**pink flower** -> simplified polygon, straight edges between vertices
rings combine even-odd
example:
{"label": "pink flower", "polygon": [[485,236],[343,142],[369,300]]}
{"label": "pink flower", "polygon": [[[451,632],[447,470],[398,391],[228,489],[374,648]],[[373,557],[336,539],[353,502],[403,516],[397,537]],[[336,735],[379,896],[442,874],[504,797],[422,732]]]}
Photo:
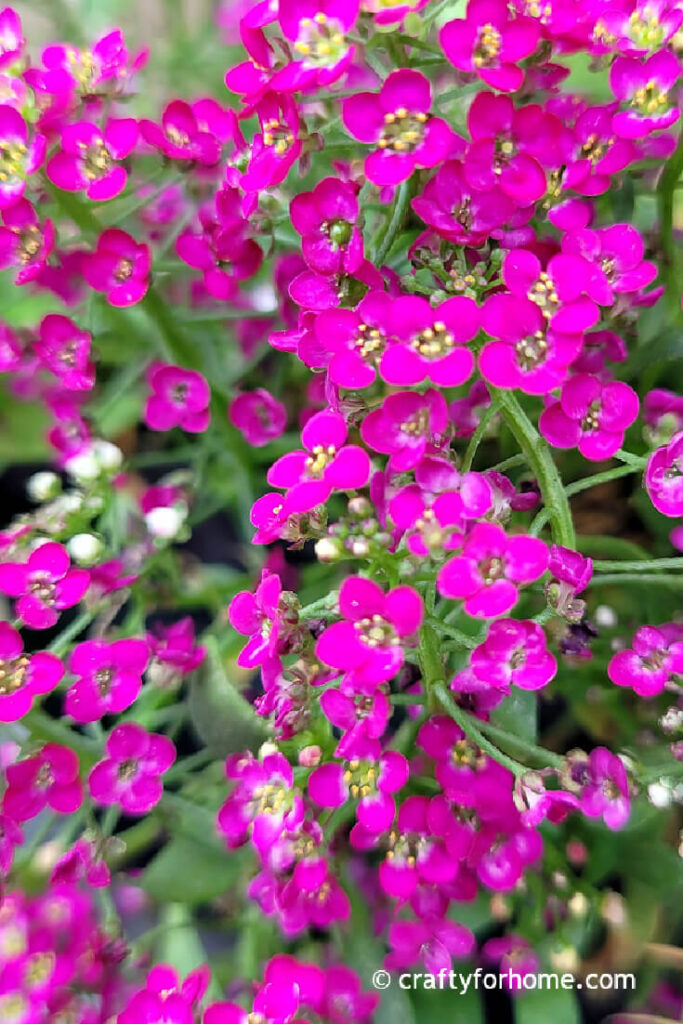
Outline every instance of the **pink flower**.
{"label": "pink flower", "polygon": [[446,158],[454,143],[453,132],[444,120],[430,115],[431,89],[428,79],[417,70],[401,69],[390,73],[378,93],[359,93],[343,101],[342,116],[345,126],[351,135],[365,143],[375,144],[379,147],[365,159],[364,170],[368,179],[377,185],[395,185],[409,178],[416,168],[434,167]]}
{"label": "pink flower", "polygon": [[352,185],[334,178],[325,178],[316,185],[313,191],[300,193],[294,197],[290,204],[290,217],[293,227],[302,237],[302,253],[310,269],[322,274],[354,273],[364,259],[362,234],[357,225],[359,210],[356,192]]}
{"label": "pink flower", "polygon": [[314,334],[315,344],[311,346],[303,341],[299,347],[298,356],[308,365],[327,365],[330,380],[341,387],[353,389],[368,387],[375,381],[377,368],[381,363],[392,327],[392,299],[385,291],[368,291],[355,309],[339,308],[326,309],[319,313],[314,322]]}
{"label": "pink flower", "polygon": [[629,785],[625,768],[621,759],[604,747],[596,747],[585,760],[577,758],[572,764],[571,769],[572,780],[581,785],[580,804],[582,812],[589,817],[602,817],[608,828],[612,830],[618,830],[626,824],[630,814]]}
{"label": "pink flower", "polygon": [[590,296],[601,305],[609,306],[614,304],[618,295],[636,292],[650,284],[657,275],[657,267],[653,262],[644,260],[644,245],[641,235],[635,227],[627,224],[616,224],[594,230],[589,228],[568,232],[562,240],[562,251],[582,257],[594,265],[594,277],[590,289]]}
{"label": "pink flower", "polygon": [[17,370],[22,366],[22,358],[23,354],[21,345],[19,340],[11,329],[4,324],[0,324],[0,372],[5,372]]}
{"label": "pink flower", "polygon": [[404,660],[402,642],[417,631],[421,623],[423,611],[421,597],[409,586],[399,586],[385,594],[377,583],[361,577],[348,577],[342,584],[339,594],[339,611],[345,619],[328,627],[319,638],[316,645],[316,656],[325,663],[350,674],[354,680],[374,686],[393,677],[400,669]]}
{"label": "pink flower", "polygon": [[108,228],[98,238],[96,252],[83,261],[83,273],[88,283],[94,290],[104,292],[110,305],[121,307],[125,307],[135,304],[144,298],[149,284],[149,274],[151,266],[151,253],[148,245],[136,243],[128,233],[116,228]]}
{"label": "pink flower", "polygon": [[89,573],[83,569],[71,569],[68,553],[60,543],[47,542],[34,550],[25,563],[7,562],[0,564],[0,591],[18,599],[16,603],[16,613],[28,627],[35,629],[45,629],[55,625],[59,617],[59,612],[80,602],[86,591],[89,583]]}
{"label": "pink flower", "polygon": [[337,80],[349,66],[354,54],[354,49],[347,40],[346,35],[355,23],[358,15],[359,0],[280,0],[277,15],[282,33],[292,44],[294,60],[275,75],[270,84],[274,91],[295,91],[314,84],[323,87]]}
{"label": "pink flower", "polygon": [[240,181],[241,187],[247,192],[256,192],[282,183],[302,153],[301,124],[296,102],[290,95],[267,92],[258,103],[256,108],[261,130],[253,138],[249,153],[249,164]]}
{"label": "pink flower", "polygon": [[680,63],[676,55],[668,50],[661,50],[643,62],[633,57],[617,57],[610,70],[610,85],[615,96],[627,108],[612,116],[612,129],[619,137],[627,139],[639,139],[652,133],[669,127],[678,120],[680,111],[670,97],[680,75]]}
{"label": "pink flower", "polygon": [[366,452],[358,446],[345,444],[348,431],[343,417],[338,413],[331,411],[322,411],[312,416],[304,426],[301,437],[305,450],[296,450],[283,456],[275,462],[268,472],[267,481],[271,486],[287,489],[287,506],[290,513],[310,511],[318,505],[325,503],[334,490],[354,490],[366,486],[370,475],[370,461]]}
{"label": "pink flower", "polygon": [[138,139],[138,126],[136,120],[129,118],[110,118],[106,123],[103,131],[91,122],[83,121],[69,124],[62,130],[61,149],[48,160],[46,173],[50,181],[64,191],[83,192],[95,202],[113,199],[123,191],[127,182],[127,173],[121,162],[132,153]]}
{"label": "pink flower", "polygon": [[265,388],[258,388],[251,392],[243,392],[234,398],[229,409],[230,422],[239,429],[251,446],[260,447],[281,436],[287,426],[287,412],[285,406],[280,402]]}
{"label": "pink flower", "polygon": [[488,523],[479,523],[474,526],[465,541],[462,554],[448,561],[440,571],[437,580],[437,590],[445,597],[464,601],[464,607],[467,614],[477,618],[485,618],[505,614],[514,606],[518,597],[517,584],[530,582],[540,577],[547,568],[549,555],[546,544],[537,538],[521,534],[508,537],[500,526]]}
{"label": "pink flower", "polygon": [[513,92],[520,88],[524,79],[524,72],[516,63],[532,54],[536,48],[539,36],[538,28],[534,21],[525,17],[512,17],[504,0],[469,0],[465,19],[455,19],[447,23],[440,31],[440,43],[448,60],[459,70],[478,74],[486,84],[503,92]]}
{"label": "pink flower", "polygon": [[452,969],[452,957],[461,958],[467,957],[472,951],[475,945],[475,938],[471,931],[463,925],[449,919],[428,916],[419,920],[400,920],[392,922],[389,928],[388,938],[391,949],[384,962],[387,969],[403,971],[408,968],[422,963],[431,975],[439,976],[440,972],[447,972]]}
{"label": "pink flower", "polygon": [[69,672],[77,677],[66,693],[65,712],[80,724],[98,721],[106,714],[119,714],[131,705],[138,697],[142,683],[141,677],[147,665],[149,654],[146,641],[138,639],[125,639],[109,642],[103,639],[94,639],[76,645],[69,660]]}
{"label": "pink flower", "polygon": [[51,44],[42,51],[41,58],[46,71],[42,74],[42,85],[46,92],[58,95],[65,94],[65,101],[70,101],[72,91],[81,96],[92,97],[106,92],[108,87],[117,85],[126,78],[128,55],[122,30],[116,29],[99,38],[90,48],[81,49],[69,44]]}
{"label": "pink flower", "polygon": [[157,1024],[161,1021],[165,1024],[192,1024],[196,1019],[195,1009],[204,996],[210,980],[209,967],[203,966],[190,972],[182,983],[176,969],[164,963],[154,966],[148,974],[144,988],[135,993],[129,998],[125,1007],[117,1018],[117,1024]]}
{"label": "pink flower", "polygon": [[540,625],[528,620],[499,619],[491,624],[485,641],[473,650],[470,657],[470,668],[477,678],[496,688],[508,691],[512,683],[522,689],[535,690],[544,687],[557,674],[557,661],[547,649],[545,633]]}
{"label": "pink flower", "polygon": [[195,644],[195,630],[193,620],[189,615],[167,627],[158,626],[146,634],[146,644],[154,659],[164,670],[164,676],[183,676],[195,670],[203,661],[206,655],[206,647]]}
{"label": "pink flower", "polygon": [[161,801],[163,788],[160,776],[169,769],[176,759],[176,751],[173,743],[167,736],[149,733],[141,726],[131,721],[116,726],[106,741],[106,749],[109,757],[97,763],[90,772],[88,783],[91,796],[96,803],[107,805],[119,805],[124,813],[130,815],[144,815]]}
{"label": "pink flower", "polygon": [[12,8],[6,7],[0,13],[0,69],[12,64],[20,58],[25,44],[20,17]]}
{"label": "pink flower", "polygon": [[211,394],[208,383],[199,372],[164,363],[155,363],[149,370],[147,379],[152,390],[145,407],[144,417],[146,425],[152,430],[165,431],[177,426],[188,432],[200,433],[207,429],[212,415],[209,406]]}
{"label": "pink flower", "polygon": [[514,249],[505,256],[502,271],[503,281],[512,293],[520,298],[527,299],[538,306],[543,316],[555,331],[570,334],[578,334],[593,326],[599,318],[599,312],[595,304],[588,296],[594,277],[593,269],[588,261],[580,257],[561,253],[551,257],[544,271],[536,254],[524,249]]}
{"label": "pink flower", "polygon": [[46,139],[42,134],[36,134],[30,139],[27,125],[20,113],[10,105],[0,104],[0,210],[4,210],[11,206],[24,195],[27,183],[27,177],[37,171],[43,163],[46,150]]}
{"label": "pink flower", "polygon": [[621,382],[609,382],[604,385],[597,376],[581,373],[573,376],[562,387],[560,400],[552,403],[544,410],[539,419],[539,428],[544,437],[553,445],[559,448],[577,447],[583,456],[592,461],[599,461],[611,457],[621,447],[626,429],[634,422],[638,415],[639,401],[633,389]]}
{"label": "pink flower", "polygon": [[562,546],[552,545],[548,568],[552,578],[546,585],[546,595],[549,605],[560,615],[572,623],[580,623],[585,612],[585,602],[576,598],[583,591],[590,581],[593,571],[592,560],[571,549]]}
{"label": "pink flower", "polygon": [[139,124],[141,136],[170,160],[191,161],[204,166],[213,166],[220,161],[224,144],[231,139],[235,141],[242,140],[234,111],[223,109],[214,99],[206,98],[190,104],[180,100],[171,101],[163,111],[160,126],[148,119],[142,119]]}
{"label": "pink flower", "polygon": [[367,414],[361,425],[361,435],[365,443],[374,450],[390,456],[388,467],[391,472],[403,472],[415,467],[425,454],[437,452],[444,445],[449,422],[447,405],[442,393],[434,389],[430,389],[423,394],[406,391],[390,394],[380,407]]}
{"label": "pink flower", "polygon": [[280,578],[277,574],[264,570],[259,584],[254,594],[247,591],[239,592],[232,600],[229,607],[229,618],[231,626],[239,632],[251,638],[238,656],[237,663],[240,667],[251,668],[259,666],[278,651],[283,624],[280,605],[282,586]]}
{"label": "pink flower", "polygon": [[646,467],[644,480],[648,494],[655,508],[664,515],[673,518],[683,515],[683,430],[673,436],[668,444],[659,448],[651,455]]}
{"label": "pink flower", "polygon": [[31,710],[35,697],[50,692],[58,684],[64,673],[64,666],[57,656],[47,651],[28,655],[23,653],[23,645],[21,635],[7,622],[0,622],[0,722],[16,722]]}
{"label": "pink flower", "polygon": [[58,377],[62,386],[68,390],[77,391],[89,390],[93,387],[95,380],[95,365],[90,359],[91,337],[89,333],[80,329],[76,323],[67,317],[57,314],[49,314],[41,321],[38,338],[34,344],[34,350],[46,367]]}
{"label": "pink flower", "polygon": [[83,794],[79,773],[79,759],[72,750],[54,743],[46,743],[35,756],[13,763],[6,768],[7,788],[4,795],[2,806],[4,813],[18,822],[26,821],[38,815],[47,806],[59,814],[71,814],[81,806]]}
{"label": "pink flower", "polygon": [[632,688],[639,696],[649,698],[661,693],[673,677],[683,672],[683,637],[675,626],[643,626],[638,629],[634,635],[631,648],[618,651],[608,663],[607,672],[610,679],[615,685]]}
{"label": "pink flower", "polygon": [[583,337],[581,333],[561,333],[549,325],[538,305],[528,299],[505,293],[497,293],[486,299],[482,309],[482,325],[486,334],[500,340],[487,342],[480,352],[478,366],[484,379],[495,386],[507,389],[520,388],[524,393],[544,395],[561,385],[568,375],[568,367],[581,352]]}
{"label": "pink flower", "polygon": [[601,195],[609,189],[612,177],[637,159],[637,149],[631,141],[615,137],[612,128],[612,118],[616,108],[616,104],[600,107],[590,107],[579,115],[572,130],[576,145],[575,155],[567,167],[563,180],[563,187],[587,196]]}
{"label": "pink flower", "polygon": [[21,846],[24,841],[24,833],[17,823],[10,817],[6,814],[0,813],[0,878],[6,877],[9,873],[11,869],[13,861],[15,847]]}
{"label": "pink flower", "polygon": [[31,203],[25,199],[21,199],[2,212],[2,227],[0,227],[0,268],[5,269],[11,266],[16,267],[15,284],[21,285],[33,280],[41,273],[54,246],[55,230],[51,220],[46,219],[42,225],[36,211]]}
{"label": "pink flower", "polygon": [[515,215],[517,207],[514,201],[498,188],[478,190],[468,184],[464,173],[465,163],[459,160],[451,159],[441,164],[437,172],[427,183],[422,192],[412,202],[412,208],[422,220],[442,237],[457,244],[465,244],[475,246],[483,245],[492,231],[502,227]]}
{"label": "pink flower", "polygon": [[88,884],[97,888],[109,886],[111,881],[111,875],[106,863],[102,856],[102,851],[96,844],[85,839],[80,839],[59,859],[50,876],[50,881],[52,885],[75,884],[85,877]]}
{"label": "pink flower", "polygon": [[332,808],[342,806],[350,798],[359,800],[356,810],[357,820],[368,833],[377,834],[387,829],[394,820],[395,806],[393,795],[406,784],[409,773],[408,761],[398,751],[387,751],[381,754],[378,742],[367,740],[365,754],[343,764],[328,762],[314,769],[308,780],[308,797],[318,806]]}
{"label": "pink flower", "polygon": [[474,356],[464,343],[470,341],[478,333],[480,320],[477,305],[470,299],[458,295],[434,307],[424,298],[413,296],[403,296],[394,301],[392,312],[394,333],[400,343],[389,346],[381,360],[380,373],[384,380],[393,385],[411,385],[420,383],[426,378],[438,386],[449,387],[460,385],[470,377],[474,369]]}
{"label": "pink flower", "polygon": [[265,854],[285,830],[292,831],[300,826],[304,818],[304,806],[300,791],[294,786],[292,769],[285,757],[281,753],[267,754],[261,762],[248,753],[233,755],[227,759],[225,768],[228,779],[235,780],[236,785],[218,813],[218,826],[230,848],[237,848],[250,839],[261,855]]}
{"label": "pink flower", "polygon": [[441,886],[453,881],[459,870],[459,862],[447,848],[444,838],[435,826],[443,824],[434,814],[435,804],[429,798],[421,796],[409,796],[399,807],[396,826],[391,832],[389,852],[379,868],[379,879],[381,887],[389,895],[403,902],[411,896],[420,882],[430,885]]}

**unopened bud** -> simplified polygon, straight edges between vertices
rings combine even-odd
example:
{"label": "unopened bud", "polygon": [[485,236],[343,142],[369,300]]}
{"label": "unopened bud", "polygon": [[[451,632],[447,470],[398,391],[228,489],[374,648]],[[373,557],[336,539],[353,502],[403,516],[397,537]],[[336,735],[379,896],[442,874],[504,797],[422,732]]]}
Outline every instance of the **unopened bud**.
{"label": "unopened bud", "polygon": [[315,767],[320,764],[322,757],[322,750],[320,746],[316,745],[312,745],[304,748],[298,753],[298,763],[303,767]]}
{"label": "unopened bud", "polygon": [[183,506],[162,506],[150,510],[145,516],[145,523],[150,534],[158,539],[171,540],[177,536],[185,521],[188,510]]}
{"label": "unopened bud", "polygon": [[68,551],[72,559],[81,566],[93,566],[102,553],[103,547],[102,541],[96,535],[85,533],[79,533],[70,538],[66,545]]}
{"label": "unopened bud", "polygon": [[48,471],[44,471],[33,474],[29,479],[26,486],[29,498],[38,504],[54,498],[58,495],[61,489],[61,481],[57,474]]}
{"label": "unopened bud", "polygon": [[323,537],[315,543],[315,553],[317,558],[320,562],[327,563],[333,562],[339,559],[342,554],[342,546],[336,539],[329,537]]}

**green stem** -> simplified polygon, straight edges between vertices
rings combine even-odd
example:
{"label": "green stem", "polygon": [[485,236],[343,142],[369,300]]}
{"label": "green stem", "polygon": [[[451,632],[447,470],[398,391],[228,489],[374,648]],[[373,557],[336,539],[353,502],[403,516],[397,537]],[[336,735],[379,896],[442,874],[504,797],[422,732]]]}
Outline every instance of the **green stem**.
{"label": "green stem", "polygon": [[440,652],[439,637],[431,623],[425,622],[420,629],[419,636],[418,658],[422,679],[423,689],[427,696],[429,702],[432,703],[436,685],[444,684],[444,668]]}
{"label": "green stem", "polygon": [[676,589],[683,588],[683,577],[663,574],[637,573],[623,572],[625,573],[614,573],[594,576],[588,585],[592,587],[603,585],[616,584],[621,585],[627,582],[636,582],[642,584],[648,584]]}
{"label": "green stem", "polygon": [[498,399],[502,415],[508,427],[522,449],[538,481],[546,510],[550,516],[553,538],[556,543],[574,549],[576,542],[571,512],[563,484],[552,458],[547,444],[530,421],[512,392],[491,388]]}
{"label": "green stem", "polygon": [[571,496],[604,483],[639,472],[642,472],[644,464],[640,463],[637,465],[629,463],[585,478],[567,485],[566,490],[567,496]]}
{"label": "green stem", "polygon": [[461,472],[465,473],[469,471],[472,465],[475,455],[489,425],[499,410],[499,404],[493,401],[482,415],[476,428],[469,442],[462,461],[461,468]]}
{"label": "green stem", "polygon": [[400,185],[395,197],[391,219],[382,236],[375,253],[372,258],[372,262],[377,266],[381,265],[389,254],[393,244],[403,224],[412,193],[411,182],[409,178]]}
{"label": "green stem", "polygon": [[64,653],[73,639],[79,636],[83,631],[93,620],[94,614],[90,612],[83,612],[74,619],[55,639],[49,646],[47,650],[52,653],[59,655]]}
{"label": "green stem", "polygon": [[678,307],[679,295],[676,262],[676,249],[673,224],[674,196],[675,188],[683,172],[683,128],[676,149],[665,165],[658,183],[657,194],[660,242],[664,257],[662,271],[667,287],[667,300],[680,316]]}
{"label": "green stem", "polygon": [[597,560],[592,561],[594,570],[601,572],[626,572],[642,570],[671,569],[683,569],[683,557],[659,558],[658,559],[629,561]]}

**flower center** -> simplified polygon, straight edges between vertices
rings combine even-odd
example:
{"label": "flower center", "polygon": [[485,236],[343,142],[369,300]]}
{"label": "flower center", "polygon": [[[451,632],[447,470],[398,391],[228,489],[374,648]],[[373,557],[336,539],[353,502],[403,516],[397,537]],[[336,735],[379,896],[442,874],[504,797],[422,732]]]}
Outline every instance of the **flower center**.
{"label": "flower center", "polygon": [[401,107],[384,115],[385,125],[378,143],[379,149],[389,149],[397,153],[411,153],[422,143],[424,136],[424,128],[429,116],[423,112],[412,114],[405,108]]}
{"label": "flower center", "polygon": [[483,560],[479,565],[479,572],[486,584],[491,584],[504,576],[505,566],[502,558],[493,556]]}
{"label": "flower center", "polygon": [[415,866],[417,858],[427,845],[427,837],[412,833],[402,833],[392,830],[389,835],[388,840],[387,861],[398,861],[411,867]]}
{"label": "flower center", "polygon": [[441,550],[445,542],[455,530],[455,528],[444,528],[439,522],[433,510],[434,509],[425,509],[421,516],[416,520],[414,525],[416,530],[420,535],[426,546],[432,551]]}
{"label": "flower center", "polygon": [[54,780],[50,766],[46,761],[40,767],[35,778],[35,785],[40,789],[47,789],[53,784]]}
{"label": "flower center", "polygon": [[6,140],[0,145],[0,183],[14,182],[24,176],[24,167],[27,150],[26,145],[20,141],[13,142]]}
{"label": "flower center", "polygon": [[79,143],[79,147],[84,163],[84,172],[87,178],[91,180],[95,180],[104,177],[111,169],[113,164],[113,160],[109,151],[103,141],[99,140],[88,146],[84,143]]}
{"label": "flower center", "polygon": [[499,31],[491,23],[486,23],[480,28],[473,53],[473,64],[479,68],[483,67],[486,68],[495,66],[498,62],[502,41],[502,37]]}
{"label": "flower center", "polygon": [[526,0],[525,5],[525,13],[529,16],[538,19],[545,24],[549,21],[552,16],[552,5],[549,3],[542,4],[537,2],[537,0]]}
{"label": "flower center", "polygon": [[71,368],[75,366],[77,361],[78,348],[78,344],[76,340],[71,340],[63,346],[59,354],[59,361],[66,367]]}
{"label": "flower center", "polygon": [[375,614],[371,617],[366,617],[354,623],[354,627],[359,636],[359,640],[364,644],[372,648],[386,648],[398,645],[400,641],[391,623],[378,614]]}
{"label": "flower center", "polygon": [[376,768],[373,764],[356,760],[350,760],[343,775],[344,782],[348,787],[350,794],[353,798],[364,797],[368,796],[376,790],[376,777],[377,773]]}
{"label": "flower center", "polygon": [[121,762],[120,762],[117,768],[117,777],[122,782],[129,782],[135,777],[138,767],[138,762],[134,759],[127,759]]}
{"label": "flower center", "polygon": [[601,406],[600,402],[596,400],[591,403],[581,424],[581,429],[585,432],[597,431],[600,427],[600,418]]}
{"label": "flower center", "polygon": [[95,684],[96,682],[100,695],[103,697],[107,696],[111,690],[111,685],[113,678],[113,669],[109,668],[97,670],[94,676]]}
{"label": "flower center", "polygon": [[282,124],[276,117],[263,123],[262,132],[264,145],[274,148],[277,154],[282,155],[286,152],[295,141],[293,133],[289,130],[288,126]]}
{"label": "flower center", "polygon": [[636,90],[631,100],[631,106],[636,108],[639,112],[645,115],[659,113],[663,113],[668,106],[668,92],[661,90],[654,80],[650,80],[645,86]]}
{"label": "flower center", "polygon": [[176,146],[180,148],[186,148],[190,146],[191,140],[187,133],[180,130],[171,124],[170,126],[166,127],[165,132],[169,140]]}
{"label": "flower center", "polygon": [[528,372],[536,368],[546,360],[548,353],[548,343],[542,331],[537,331],[532,335],[519,340],[515,346],[515,350],[518,364],[521,370]]}
{"label": "flower center", "polygon": [[545,272],[541,272],[538,279],[532,286],[527,293],[527,297],[538,306],[543,316],[549,319],[552,317],[559,307],[560,303],[555,284],[550,276]]}
{"label": "flower center", "polygon": [[429,413],[428,409],[423,407],[412,416],[400,425],[401,432],[412,436],[421,436],[427,434],[429,427]]}
{"label": "flower center", "polygon": [[114,272],[114,276],[117,281],[122,282],[129,280],[131,278],[133,271],[133,265],[131,261],[127,259],[121,259],[118,263]]}
{"label": "flower center", "polygon": [[589,160],[594,163],[601,159],[605,151],[605,142],[595,134],[590,134],[581,147],[581,156]]}
{"label": "flower center", "polygon": [[615,259],[610,257],[606,257],[601,260],[600,266],[610,283],[614,281],[616,274],[616,268]]}
{"label": "flower center", "polygon": [[311,454],[306,460],[305,464],[307,475],[314,478],[319,478],[323,476],[325,471],[336,455],[337,449],[333,446],[324,447],[321,445],[317,445],[311,450]]}
{"label": "flower center", "polygon": [[78,83],[81,88],[81,92],[86,93],[90,92],[94,84],[95,74],[95,61],[93,55],[90,51],[84,50],[79,51],[69,50],[67,54],[67,59],[71,67],[71,73]]}
{"label": "flower center", "polygon": [[46,606],[53,606],[55,602],[55,586],[51,579],[46,573],[38,572],[31,577],[27,590]]}
{"label": "flower center", "polygon": [[5,1024],[19,1024],[26,1019],[26,1015],[28,1010],[28,1003],[23,997],[17,993],[13,993],[5,996],[0,996],[0,1016]]}
{"label": "flower center", "polygon": [[335,18],[330,18],[322,12],[318,12],[313,18],[302,18],[299,23],[299,34],[293,48],[296,54],[300,55],[306,64],[311,64],[322,67],[334,65],[341,59],[348,50],[341,22]]}
{"label": "flower center", "polygon": [[358,333],[354,342],[355,347],[364,361],[368,363],[372,363],[376,364],[384,351],[386,342],[386,336],[380,331],[362,322],[358,327]]}
{"label": "flower center", "polygon": [[0,659],[0,697],[15,693],[21,688],[25,681],[26,672],[30,662],[29,658],[23,655],[18,658],[9,660],[4,660]]}
{"label": "flower center", "polygon": [[42,248],[43,240],[43,236],[41,231],[37,225],[31,225],[21,233],[19,244],[18,258],[20,263],[25,266],[32,262],[35,256],[39,254]]}
{"label": "flower center", "polygon": [[635,10],[629,15],[627,33],[630,39],[640,47],[648,49],[658,49],[663,41],[665,32],[660,23],[659,13],[656,8],[647,5],[641,11]]}
{"label": "flower center", "polygon": [[442,321],[436,321],[432,325],[413,337],[410,343],[411,347],[421,356],[429,360],[439,359],[448,354],[455,344],[453,336]]}
{"label": "flower center", "polygon": [[253,788],[253,799],[251,803],[253,817],[262,814],[284,814],[290,806],[289,793],[284,787],[269,783]]}
{"label": "flower center", "polygon": [[53,971],[56,957],[53,953],[46,952],[33,955],[30,959],[24,973],[24,978],[28,987],[36,987],[42,984],[49,978]]}
{"label": "flower center", "polygon": [[183,406],[187,398],[188,388],[187,384],[181,382],[172,387],[170,395],[172,402]]}
{"label": "flower center", "polygon": [[457,767],[467,767],[475,769],[481,768],[486,764],[486,759],[481,750],[472,742],[465,737],[455,743],[451,751],[451,760]]}
{"label": "flower center", "polygon": [[348,221],[341,219],[334,219],[336,220],[322,222],[321,229],[326,233],[331,243],[333,248],[338,249],[348,244],[351,239],[353,231],[353,225]]}

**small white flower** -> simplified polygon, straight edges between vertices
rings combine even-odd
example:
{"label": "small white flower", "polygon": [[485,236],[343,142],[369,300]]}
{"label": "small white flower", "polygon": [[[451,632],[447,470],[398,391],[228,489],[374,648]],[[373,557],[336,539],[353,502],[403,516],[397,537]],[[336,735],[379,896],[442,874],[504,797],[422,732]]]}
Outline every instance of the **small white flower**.
{"label": "small white flower", "polygon": [[79,533],[70,538],[66,545],[68,551],[73,560],[77,563],[84,566],[91,566],[97,561],[101,554],[103,549],[102,541],[96,535],[85,533]]}

